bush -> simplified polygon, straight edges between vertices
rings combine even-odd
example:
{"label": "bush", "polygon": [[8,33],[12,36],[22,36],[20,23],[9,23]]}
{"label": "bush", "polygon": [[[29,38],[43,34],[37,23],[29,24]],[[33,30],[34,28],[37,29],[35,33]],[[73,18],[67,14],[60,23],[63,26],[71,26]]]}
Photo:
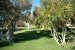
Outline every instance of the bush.
{"label": "bush", "polygon": [[75,50],[75,46],[71,46],[71,50]]}

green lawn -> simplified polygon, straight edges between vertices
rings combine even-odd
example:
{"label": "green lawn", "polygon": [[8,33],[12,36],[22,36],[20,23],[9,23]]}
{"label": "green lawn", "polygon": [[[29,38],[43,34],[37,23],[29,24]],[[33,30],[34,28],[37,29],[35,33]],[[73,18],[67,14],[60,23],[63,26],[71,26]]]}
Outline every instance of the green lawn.
{"label": "green lawn", "polygon": [[25,33],[23,29],[22,31],[24,32],[20,33],[22,32],[19,33],[15,32],[16,34],[14,36],[14,40],[13,44],[10,45],[5,47],[1,47],[0,50],[67,50],[65,48],[58,45],[52,37],[53,36],[49,36],[48,32],[49,34],[49,31],[45,31],[45,30],[40,31],[40,33],[37,33],[37,31],[28,31],[26,32],[25,30]]}

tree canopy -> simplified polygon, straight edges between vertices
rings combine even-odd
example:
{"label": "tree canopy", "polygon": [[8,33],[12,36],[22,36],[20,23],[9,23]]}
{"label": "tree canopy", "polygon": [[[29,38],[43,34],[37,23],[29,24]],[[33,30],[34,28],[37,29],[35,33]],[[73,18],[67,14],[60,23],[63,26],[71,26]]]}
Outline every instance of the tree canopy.
{"label": "tree canopy", "polygon": [[[48,23],[49,23],[49,25],[51,25],[51,26],[56,26],[57,27],[57,25],[61,25],[62,21],[64,23],[64,22],[67,22],[68,19],[70,22],[71,18],[72,18],[73,12],[74,11],[72,7],[74,5],[72,4],[72,0],[69,1],[67,0],[64,1],[64,0],[53,0],[53,1],[51,0],[49,1],[49,0],[45,0],[45,1],[44,0],[41,0],[41,7],[35,7],[35,12],[37,14],[36,16],[40,16],[40,17],[38,17],[39,19],[38,22],[40,19],[43,19],[41,20],[40,23],[43,23],[41,22],[43,20],[44,23],[48,25]],[[45,20],[45,19],[47,19]],[[69,20],[70,19],[70,20]],[[66,20],[66,21],[65,20]],[[48,22],[49,21],[49,22]],[[59,24],[58,24],[59,23]]]}
{"label": "tree canopy", "polygon": [[[19,19],[20,15],[21,17],[22,11],[29,10],[30,10],[32,5],[31,6],[31,1],[29,0],[0,0],[0,11],[4,12],[2,14],[4,15],[1,17],[5,17],[3,18],[8,21],[8,24],[11,19],[14,21],[17,21],[15,20]],[[14,2],[13,3],[13,1],[14,1]],[[6,21],[5,20],[5,22],[6,22]],[[10,21],[10,23],[11,23],[11,22]]]}
{"label": "tree canopy", "polygon": [[[57,34],[57,30],[58,28],[62,28],[62,35],[59,37],[61,39],[62,42],[61,42],[63,44],[64,41],[65,41],[65,36],[66,36],[66,27],[68,26],[66,25],[69,21],[71,24],[72,20],[74,20],[74,13],[75,11],[74,8],[73,8],[75,4],[74,4],[74,1],[73,0],[40,0],[41,3],[41,6],[40,7],[37,7],[37,6],[35,7],[34,16],[37,16],[35,17],[36,19],[34,20],[34,23],[38,24],[37,23],[41,25],[46,25],[47,28],[49,28],[51,30],[52,33],[52,30],[53,30],[53,36],[56,41],[58,43],[59,40],[58,40],[58,34]],[[71,20],[71,19],[73,19]],[[62,37],[61,36],[62,36]],[[60,37],[61,37],[61,38]]]}
{"label": "tree canopy", "polygon": [[[14,40],[12,39],[15,27],[16,23],[20,18],[20,16],[21,18],[23,14],[21,13],[27,10],[30,10],[32,5],[30,0],[0,0],[0,15],[1,13],[0,18],[0,23],[1,27],[4,27],[8,29],[7,33],[5,34],[9,36],[6,36],[6,38],[4,38],[4,41],[8,41],[10,43]],[[3,41],[3,38],[2,39]]]}

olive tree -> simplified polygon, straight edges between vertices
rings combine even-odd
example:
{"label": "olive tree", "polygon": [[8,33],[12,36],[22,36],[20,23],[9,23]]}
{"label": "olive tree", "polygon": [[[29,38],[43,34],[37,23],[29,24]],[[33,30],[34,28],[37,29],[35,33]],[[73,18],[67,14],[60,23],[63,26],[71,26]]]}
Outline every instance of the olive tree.
{"label": "olive tree", "polygon": [[22,12],[28,10],[30,10],[32,5],[31,6],[31,1],[29,0],[0,0],[0,11],[4,12],[1,14],[3,14],[2,18],[3,18],[2,24],[3,22],[2,27],[6,27],[8,30],[6,34],[5,42],[6,41],[10,43],[13,42],[13,37],[12,39],[14,31],[16,23],[22,15]]}

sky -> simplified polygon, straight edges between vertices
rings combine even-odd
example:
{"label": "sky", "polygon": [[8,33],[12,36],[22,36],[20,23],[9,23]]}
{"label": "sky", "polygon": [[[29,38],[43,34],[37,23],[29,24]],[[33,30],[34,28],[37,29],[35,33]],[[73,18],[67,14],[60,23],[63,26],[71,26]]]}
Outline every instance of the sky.
{"label": "sky", "polygon": [[[35,11],[34,10],[34,6],[40,6],[40,0],[31,0],[32,4],[31,12]],[[13,0],[9,0],[14,3],[13,4],[14,6],[15,2],[14,0]]]}
{"label": "sky", "polygon": [[34,10],[34,6],[40,6],[40,0],[30,0],[32,1],[32,5],[31,12],[35,11]]}

